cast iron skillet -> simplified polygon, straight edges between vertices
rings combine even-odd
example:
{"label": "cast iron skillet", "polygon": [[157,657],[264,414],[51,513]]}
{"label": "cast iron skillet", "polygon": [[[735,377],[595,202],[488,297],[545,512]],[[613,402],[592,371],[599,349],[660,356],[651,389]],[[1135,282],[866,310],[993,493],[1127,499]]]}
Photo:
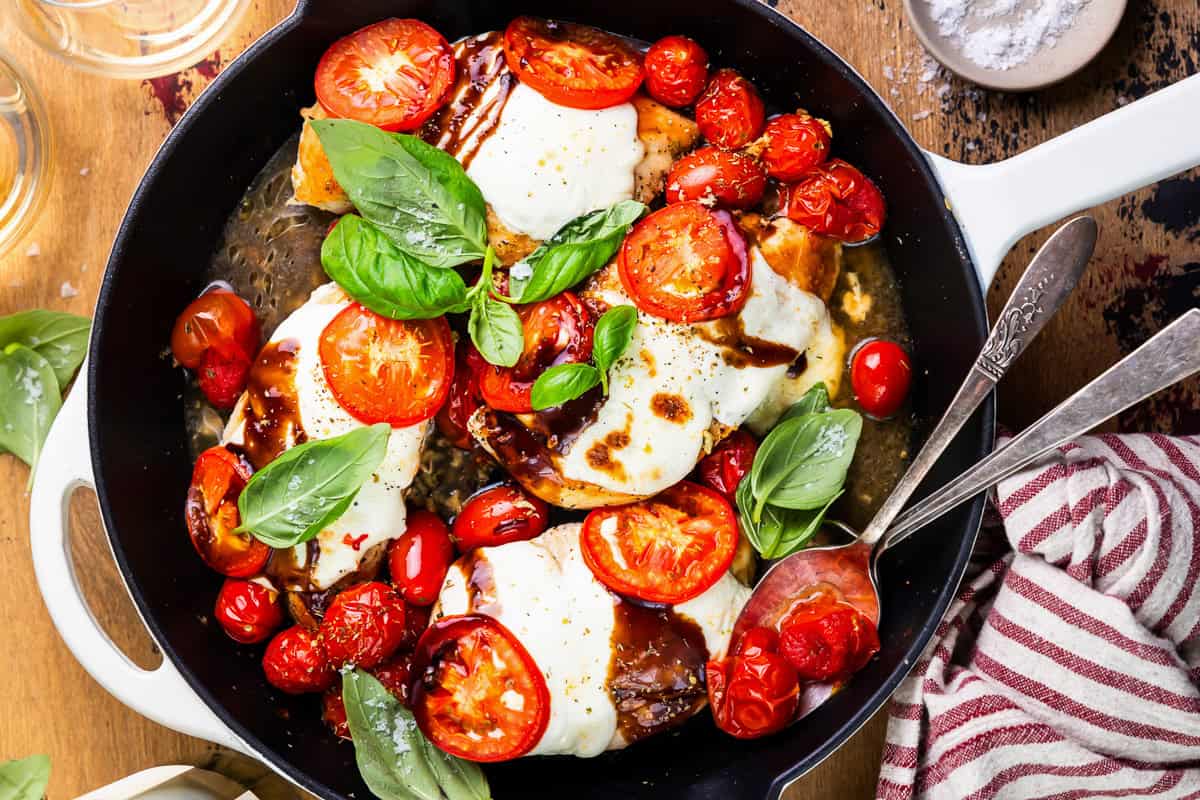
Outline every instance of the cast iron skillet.
{"label": "cast iron skillet", "polygon": [[[325,798],[370,797],[354,765],[351,746],[333,741],[312,697],[287,698],[266,685],[259,663],[261,647],[236,647],[209,618],[220,579],[197,559],[185,534],[182,499],[191,473],[181,406],[182,374],[162,356],[175,315],[204,287],[207,267],[224,223],[255,174],[299,124],[298,109],[312,102],[312,76],[318,58],[333,39],[387,16],[413,16],[432,24],[450,39],[504,26],[516,14],[535,14],[585,22],[645,40],[680,32],[703,42],[716,64],[734,66],[752,79],[772,106],[792,108],[799,103],[833,122],[838,153],[876,179],[889,201],[891,215],[885,230],[888,253],[900,280],[914,342],[917,380],[912,399],[918,418],[940,414],[983,342],[986,320],[981,288],[957,224],[922,153],[885,105],[852,69],[789,19],[753,0],[665,0],[631,5],[602,0],[573,2],[453,0],[301,0],[297,13],[231,64],[176,126],[146,173],[118,233],[99,298],[91,347],[89,419],[97,493],[117,561],[152,634],[197,693],[238,736],[299,785]],[[487,768],[497,798],[775,798],[787,783],[831,753],[883,703],[918,657],[951,598],[978,530],[982,501],[942,519],[932,530],[896,551],[883,576],[882,650],[878,658],[824,707],[778,736],[745,743],[717,733],[705,713],[676,734],[653,738],[619,753],[589,759],[537,758]],[[990,399],[942,461],[930,484],[942,482],[986,453],[993,439],[993,408]]]}

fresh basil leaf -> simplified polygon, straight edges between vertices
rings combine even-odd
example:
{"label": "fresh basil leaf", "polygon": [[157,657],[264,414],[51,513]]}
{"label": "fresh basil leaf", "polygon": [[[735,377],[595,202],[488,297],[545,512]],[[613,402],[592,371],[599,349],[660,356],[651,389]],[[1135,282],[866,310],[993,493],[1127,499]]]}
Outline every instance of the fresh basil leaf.
{"label": "fresh basil leaf", "polygon": [[516,364],[524,350],[524,333],[521,319],[512,307],[491,297],[490,293],[485,291],[478,294],[468,320],[468,332],[474,344],[486,361],[497,366],[510,367]]}
{"label": "fresh basil leaf", "polygon": [[18,457],[31,468],[30,481],[37,466],[43,444],[53,421],[61,406],[61,389],[50,362],[36,351],[22,344],[14,343],[4,348],[0,355],[0,446]]}
{"label": "fresh basil leaf", "polygon": [[310,441],[287,450],[250,479],[238,500],[241,523],[237,531],[252,533],[256,538],[274,548],[287,548],[311,539],[345,512],[363,484],[370,478],[384,458],[391,429],[387,423],[380,423],[328,439]]}
{"label": "fresh basil leaf", "polygon": [[579,283],[607,264],[619,248],[630,227],[646,210],[646,206],[637,201],[626,200],[604,209],[585,214],[572,220],[522,261],[533,270],[526,278],[516,278],[510,273],[509,293],[517,302],[528,303],[545,300]]}
{"label": "fresh basil leaf", "polygon": [[822,413],[832,410],[828,390],[824,382],[817,382],[795,403],[787,409],[781,417],[777,420],[776,425],[780,424],[786,420],[812,413]]}
{"label": "fresh basil leaf", "polygon": [[531,404],[534,410],[542,410],[560,405],[583,395],[601,382],[601,374],[597,368],[588,363],[571,363],[557,365],[549,368],[538,377],[531,390]]}
{"label": "fresh basil leaf", "polygon": [[411,713],[375,678],[360,668],[343,673],[342,695],[358,768],[363,779],[373,794],[381,800],[442,800],[442,791],[427,758],[422,735]]}
{"label": "fresh basil leaf", "polygon": [[750,474],[755,501],[754,518],[760,521],[763,508],[766,504],[800,510],[820,508],[840,491],[853,456],[862,425],[862,417],[853,410],[840,409],[823,413],[814,413],[792,418],[776,426],[760,444]]}
{"label": "fresh basil leaf", "polygon": [[427,762],[447,800],[491,800],[490,786],[481,768],[476,763],[456,757],[443,751],[423,736],[420,736]]}
{"label": "fresh basil leaf", "polygon": [[7,800],[43,800],[50,775],[50,760],[48,755],[34,755],[27,758],[0,763],[0,798]]}
{"label": "fresh basil leaf", "polygon": [[79,367],[86,353],[90,331],[90,322],[88,318],[62,312],[36,309],[0,317],[0,351],[12,343],[22,344],[36,351],[49,362],[54,371],[60,388],[65,388]]}
{"label": "fresh basil leaf", "polygon": [[828,508],[841,494],[841,490],[820,509],[796,510],[767,505],[762,508],[760,519],[754,520],[753,513],[755,502],[750,480],[746,477],[739,484],[735,497],[735,503],[738,509],[740,530],[759,554],[765,559],[779,559],[804,548],[820,529]]}
{"label": "fresh basil leaf", "polygon": [[604,394],[608,394],[608,372],[617,361],[625,352],[632,340],[637,323],[637,309],[630,305],[622,305],[611,308],[603,314],[597,322],[594,330],[592,358],[599,373]]}
{"label": "fresh basil leaf", "polygon": [[355,215],[348,215],[340,220],[322,245],[321,262],[327,274],[355,300],[379,314],[395,319],[429,319],[466,309],[467,288],[461,276],[455,270],[430,267],[399,249],[371,223]]}
{"label": "fresh basil leaf", "polygon": [[333,169],[333,174],[361,215],[374,223],[405,252],[434,267],[449,267],[483,258],[487,244],[486,207],[481,192],[453,157],[411,135],[387,133],[373,126],[356,121],[328,119],[311,122]]}

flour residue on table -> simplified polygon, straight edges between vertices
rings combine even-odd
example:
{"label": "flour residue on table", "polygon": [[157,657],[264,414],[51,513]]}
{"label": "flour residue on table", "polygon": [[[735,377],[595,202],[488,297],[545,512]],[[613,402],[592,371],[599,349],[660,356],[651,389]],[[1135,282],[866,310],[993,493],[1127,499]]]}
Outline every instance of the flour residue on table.
{"label": "flour residue on table", "polygon": [[940,35],[954,42],[968,59],[985,69],[1008,70],[1025,63],[1043,50],[1054,47],[1062,36],[1072,27],[1091,0],[925,0]]}

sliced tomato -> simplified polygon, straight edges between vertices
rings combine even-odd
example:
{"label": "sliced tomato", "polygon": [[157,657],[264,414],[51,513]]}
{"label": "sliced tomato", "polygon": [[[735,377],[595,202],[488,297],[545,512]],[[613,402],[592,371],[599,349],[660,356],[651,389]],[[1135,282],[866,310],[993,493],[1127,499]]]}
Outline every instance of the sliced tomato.
{"label": "sliced tomato", "polygon": [[357,120],[391,131],[409,131],[420,127],[443,103],[455,81],[456,63],[452,49],[443,36],[430,26],[417,20],[393,18],[369,25],[335,42],[326,51],[318,65],[314,82],[317,99],[330,116]]}
{"label": "sliced tomato", "polygon": [[617,261],[622,284],[641,310],[678,322],[691,323],[727,316],[739,312],[749,295],[750,266],[745,242],[728,212],[710,210],[697,200],[668,205],[639,222],[624,241]]}
{"label": "sliced tomato", "polygon": [[696,150],[672,164],[666,183],[666,199],[668,203],[696,200],[711,206],[744,209],[756,205],[763,195],[766,187],[766,174],[755,159],[739,151],[730,151],[711,146]]}
{"label": "sliced tomato", "polygon": [[185,505],[185,517],[190,537],[195,549],[209,567],[229,577],[248,577],[260,572],[272,551],[267,545],[247,534],[233,533],[240,523],[237,499],[252,473],[249,463],[223,446],[215,446],[203,452],[196,462]]}
{"label": "sliced tomato", "polygon": [[199,367],[206,352],[214,350],[226,360],[241,358],[248,362],[253,360],[258,351],[260,340],[260,326],[253,309],[240,297],[227,289],[218,286],[209,289],[189,304],[177,319],[172,332],[171,345],[173,356],[181,365],[193,370]]}
{"label": "sliced tomato", "polygon": [[770,176],[782,181],[798,181],[811,169],[823,163],[828,159],[832,141],[831,129],[828,122],[813,117],[805,112],[798,112],[794,114],[784,114],[773,118],[766,124],[763,135],[765,145],[761,155],[764,167]]}
{"label": "sliced tomato", "polygon": [[574,293],[565,292],[542,302],[522,306],[517,309],[524,330],[524,347],[521,357],[512,368],[485,364],[479,375],[479,389],[485,403],[496,410],[523,413],[532,411],[531,396],[532,388],[538,377],[551,366],[588,361],[591,355],[594,323],[592,314]]}
{"label": "sliced tomato", "polygon": [[644,77],[640,56],[622,39],[590,26],[523,16],[513,20],[505,30],[504,44],[507,63],[520,80],[553,102],[565,106],[584,109],[602,109],[625,102],[637,91]]}
{"label": "sliced tomato", "polygon": [[780,211],[794,221],[808,227],[817,233],[851,243],[864,241],[878,234],[886,221],[886,205],[882,194],[872,181],[856,168],[841,160],[833,160],[811,170],[797,183],[783,187],[780,200]]}
{"label": "sliced tomato", "polygon": [[681,107],[692,104],[703,90],[707,79],[708,65],[708,55],[698,43],[686,36],[672,35],[659,40],[650,47],[645,56],[644,66],[646,75],[645,88],[652,98],[666,106]]}
{"label": "sliced tomato", "polygon": [[716,583],[729,568],[735,553],[739,534],[734,510],[728,501],[715,491],[691,482],[684,481],[647,500],[627,505],[596,509],[589,513],[583,525],[581,542],[584,559],[598,579],[616,593],[654,602],[680,603],[697,596]]}
{"label": "sliced tomato", "polygon": [[765,114],[764,104],[752,83],[732,69],[720,69],[713,75],[695,107],[696,122],[702,135],[709,143],[725,148],[733,149],[743,147],[757,137],[763,129]]}
{"label": "sliced tomato", "polygon": [[336,400],[354,417],[367,424],[385,422],[397,427],[412,425],[434,416],[447,397],[453,378],[454,346],[452,334],[445,318],[425,320],[395,320],[384,317],[354,302],[334,317],[321,334],[319,353],[325,377]]}
{"label": "sliced tomato", "polygon": [[545,731],[549,720],[550,696],[541,670],[520,642],[499,622],[482,614],[444,617],[431,625],[418,643],[413,662],[413,711],[420,729],[429,740],[448,753],[474,761],[493,762],[521,757],[536,745]]}
{"label": "sliced tomato", "polygon": [[503,483],[481,489],[468,499],[453,522],[453,539],[460,552],[464,553],[479,547],[497,546],[511,542],[532,539],[545,531],[548,525],[549,511],[545,502],[514,485]]}

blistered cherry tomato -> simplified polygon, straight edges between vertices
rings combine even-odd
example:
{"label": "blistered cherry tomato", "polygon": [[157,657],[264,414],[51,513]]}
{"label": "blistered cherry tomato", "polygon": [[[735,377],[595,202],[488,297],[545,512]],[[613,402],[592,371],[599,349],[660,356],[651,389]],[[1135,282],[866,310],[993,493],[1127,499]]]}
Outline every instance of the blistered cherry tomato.
{"label": "blistered cherry tomato", "polygon": [[487,547],[531,539],[544,532],[548,524],[548,507],[544,501],[527,493],[517,486],[505,483],[485,488],[470,497],[453,522],[453,538],[460,552],[467,552],[478,547]]}
{"label": "blistered cherry tomato", "polygon": [[764,736],[782,729],[794,718],[799,703],[799,685],[794,668],[779,654],[760,650],[752,654],[731,656],[721,661],[709,661],[706,666],[707,690],[715,722],[721,730],[738,738],[749,739]]}
{"label": "blistered cherry tomato", "polygon": [[734,510],[728,501],[715,491],[684,480],[651,498],[632,504],[595,509],[588,514],[581,533],[581,544],[584,560],[600,582],[617,593],[653,602],[680,603],[699,595],[718,581],[729,568],[735,553],[739,534]]}
{"label": "blistered cherry tomato", "polygon": [[754,206],[761,199],[766,187],[766,176],[757,161],[744,153],[710,146],[698,149],[673,163],[666,182],[666,199],[669,204],[692,200],[700,201],[706,205],[742,209]]}
{"label": "blistered cherry tomato", "polygon": [[652,45],[646,53],[644,61],[646,90],[653,99],[667,106],[680,107],[692,104],[704,89],[708,71],[708,55],[698,43],[686,36],[672,35],[659,40]]}
{"label": "blistered cherry tomato", "polygon": [[738,485],[751,468],[758,446],[753,437],[748,433],[739,429],[718,444],[711,453],[700,461],[698,471],[701,483],[721,493],[731,503],[735,502],[735,496]]}
{"label": "blistered cherry tomato", "polygon": [[331,663],[338,668],[348,664],[368,669],[381,663],[395,652],[403,642],[406,635],[404,602],[392,587],[380,582],[374,581],[348,588],[337,595],[326,611],[320,627],[320,634]]}
{"label": "blistered cherry tomato", "polygon": [[447,571],[454,558],[454,547],[450,539],[447,526],[437,514],[422,510],[409,511],[404,533],[389,544],[388,553],[389,569],[393,584],[407,603],[422,606],[430,605],[436,600]]}
{"label": "blistered cherry tomato", "polygon": [[850,243],[865,241],[878,234],[886,221],[885,199],[875,184],[857,169],[843,161],[835,159],[811,170],[796,183],[781,189],[780,209],[786,216],[818,233]]}
{"label": "blistered cherry tomato", "polygon": [[406,609],[405,622],[405,635],[400,649],[412,649],[429,624],[432,610],[430,606],[419,606],[411,605]]}
{"label": "blistered cherry tomato", "polygon": [[240,352],[224,353],[214,348],[209,348],[203,355],[196,373],[199,387],[210,404],[217,408],[224,409],[232,409],[245,389],[252,362],[251,358]]}
{"label": "blistered cherry tomato", "polygon": [[912,368],[908,355],[900,346],[890,340],[876,339],[865,343],[854,352],[851,368],[851,381],[856,400],[866,413],[880,419],[890,417],[898,411],[907,396],[911,384]]}
{"label": "blistered cherry tomato", "polygon": [[486,368],[490,367],[469,341],[461,344],[457,347],[453,381],[446,401],[436,416],[436,423],[439,430],[452,444],[462,449],[471,449],[474,445],[474,440],[468,429],[468,423],[471,417],[482,404],[482,396],[479,389],[479,377]]}
{"label": "blistered cherry tomato", "polygon": [[831,129],[827,122],[813,117],[806,112],[800,111],[793,114],[782,114],[767,121],[762,137],[764,143],[760,157],[768,175],[778,180],[790,182],[800,180],[812,169],[828,160],[832,141]]}
{"label": "blistered cherry tomato", "polygon": [[237,642],[249,644],[263,641],[283,624],[283,615],[278,593],[256,582],[230,578],[225,581],[219,593],[215,604],[214,615],[226,633]]}
{"label": "blistered cherry tomato", "polygon": [[485,403],[493,409],[519,413],[532,411],[531,398],[532,387],[540,375],[551,366],[587,361],[591,357],[594,322],[591,313],[573,292],[564,292],[547,300],[518,307],[517,312],[521,319],[524,335],[524,345],[521,357],[513,367],[501,367],[488,364],[481,369],[479,380],[480,392]]}
{"label": "blistered cherry tomato", "polygon": [[671,204],[640,221],[625,239],[618,258],[618,269],[622,284],[639,309],[676,322],[692,323],[735,314],[743,307],[749,294],[750,268],[745,241],[728,212],[712,211],[696,200]]}
{"label": "blistered cherry tomato", "polygon": [[732,69],[722,69],[714,73],[703,93],[696,102],[695,115],[700,132],[709,143],[729,149],[740,148],[757,138],[763,129],[765,116],[764,105],[755,88],[749,81]]}
{"label": "blistered cherry tomato", "polygon": [[173,356],[181,365],[194,370],[200,366],[204,353],[214,349],[227,360],[242,355],[248,362],[257,355],[260,339],[260,326],[253,309],[241,298],[227,289],[214,286],[189,304],[177,319],[172,333],[171,344]]}
{"label": "blistered cherry tomato", "polygon": [[259,572],[269,557],[272,549],[248,534],[234,533],[240,522],[237,499],[251,476],[251,469],[244,459],[222,446],[216,446],[202,452],[195,465],[185,504],[185,517],[190,537],[195,549],[208,566],[224,575],[232,577],[249,577]]}
{"label": "blistered cherry tomato", "polygon": [[880,645],[875,625],[864,615],[849,604],[832,601],[817,600],[804,603],[781,623],[778,648],[781,655],[791,663],[801,681],[838,681],[846,678],[863,667],[878,650]]}
{"label": "blistered cherry tomato", "polygon": [[771,628],[761,627],[752,628],[743,634],[733,651],[734,656],[753,656],[764,652],[771,653],[778,651],[779,634]]}
{"label": "blistered cherry tomato", "polygon": [[413,710],[420,729],[429,740],[448,753],[474,761],[491,762],[517,758],[530,750],[544,734],[549,719],[550,697],[542,672],[521,643],[500,622],[484,615],[450,616],[435,622],[422,637],[414,657]]}
{"label": "blistered cherry tomato", "polygon": [[644,79],[640,56],[622,39],[590,26],[525,16],[514,19],[505,30],[504,45],[507,64],[520,80],[556,104],[582,109],[602,109],[625,102],[636,92]]}
{"label": "blistered cherry tomato", "polygon": [[452,49],[443,36],[427,24],[413,19],[388,19],[365,27],[333,43],[320,60],[315,74],[315,90],[318,101],[330,116],[357,120],[391,131],[417,129],[441,106],[455,81],[456,62]]}
{"label": "blistered cherry tomato", "polygon": [[389,659],[371,670],[371,674],[398,700],[406,707],[410,706],[411,696],[411,674],[412,654],[408,652],[398,652]]}
{"label": "blistered cherry tomato", "polygon": [[281,690],[290,694],[298,694],[323,691],[333,684],[337,674],[329,659],[317,634],[297,625],[278,633],[270,642],[265,652],[262,664],[267,681]]}
{"label": "blistered cherry tomato", "polygon": [[322,700],[322,718],[327,723],[334,734],[340,738],[350,740],[351,736],[341,686],[332,686],[323,693]]}
{"label": "blistered cherry tomato", "polygon": [[325,377],[336,400],[348,413],[366,424],[385,422],[396,428],[411,425],[434,416],[446,399],[453,379],[454,345],[452,333],[444,317],[425,320],[395,320],[384,317],[356,303],[351,303],[331,320],[320,335],[319,355]]}

